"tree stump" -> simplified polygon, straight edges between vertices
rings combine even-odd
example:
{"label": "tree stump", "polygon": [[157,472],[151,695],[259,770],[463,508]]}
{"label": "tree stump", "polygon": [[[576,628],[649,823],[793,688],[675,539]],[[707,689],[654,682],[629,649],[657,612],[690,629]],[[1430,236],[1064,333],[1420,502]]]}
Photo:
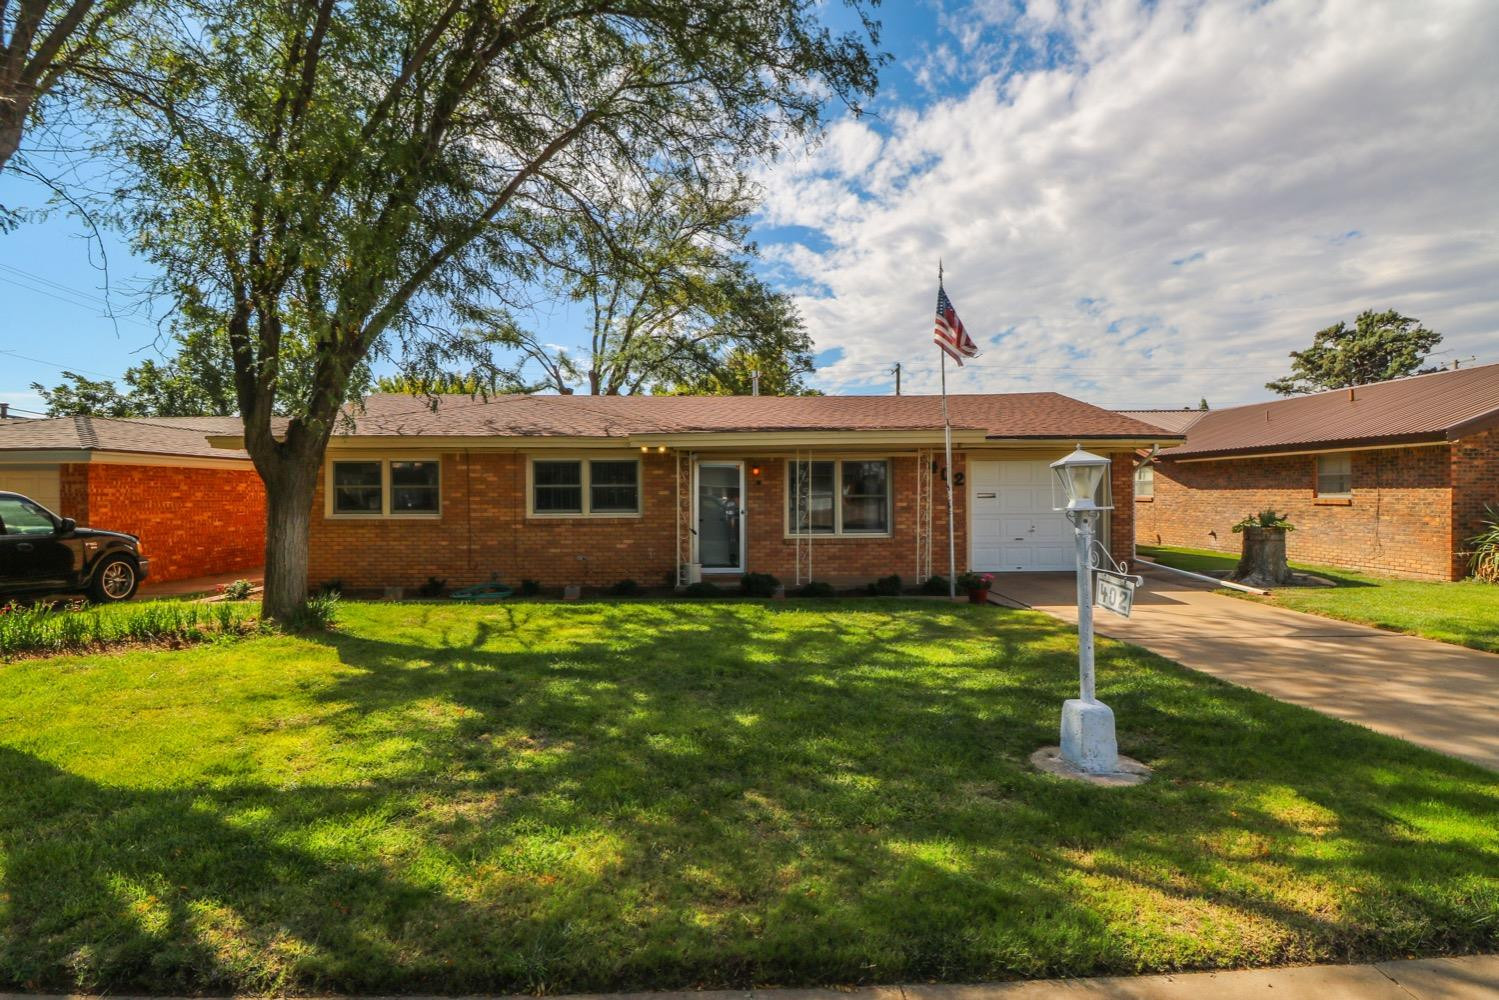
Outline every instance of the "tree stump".
{"label": "tree stump", "polygon": [[1286,552],[1286,530],[1282,528],[1247,526],[1242,531],[1243,538],[1241,559],[1230,579],[1246,585],[1265,588],[1288,585],[1293,582],[1293,575],[1288,566]]}

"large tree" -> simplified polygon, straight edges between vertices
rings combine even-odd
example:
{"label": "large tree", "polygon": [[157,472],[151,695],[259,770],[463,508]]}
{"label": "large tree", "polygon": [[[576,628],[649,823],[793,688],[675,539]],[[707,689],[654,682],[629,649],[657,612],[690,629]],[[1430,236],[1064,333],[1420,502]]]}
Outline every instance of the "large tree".
{"label": "large tree", "polygon": [[[180,329],[173,338],[174,353],[159,362],[150,358],[124,371],[124,390],[108,379],[92,379],[64,370],[62,382],[50,388],[34,382],[31,387],[42,396],[49,416],[82,415],[113,417],[192,416],[231,416],[237,414],[237,399],[227,338],[220,329]],[[285,376],[278,382],[273,414],[280,416],[293,412],[308,389],[309,365],[296,363],[312,361],[308,343],[289,339],[283,350],[288,360]],[[361,394],[371,381],[366,365],[360,365],[351,379],[352,391]]]}
{"label": "large tree", "polygon": [[[162,269],[169,291],[198,316],[214,316],[227,337],[245,446],[267,488],[266,614],[292,615],[306,598],[308,522],[317,469],[359,366],[373,355],[432,360],[442,352],[421,351],[482,309],[516,303],[570,217],[582,226],[603,215],[586,205],[602,178],[686,175],[710,184],[817,127],[828,95],[855,102],[874,87],[876,63],[861,36],[832,34],[818,23],[815,0],[365,0],[199,0],[139,55],[140,85],[111,141],[137,168],[141,180],[123,196],[142,252]],[[272,424],[293,341],[309,345],[307,385],[284,424]]]}
{"label": "large tree", "polygon": [[110,47],[118,41],[116,29],[128,13],[144,5],[129,0],[0,0],[0,171],[17,151],[24,133],[37,118],[46,99],[64,81],[77,74],[99,81],[110,75],[104,61]]}
{"label": "large tree", "polygon": [[789,358],[791,368],[809,362],[810,342],[790,298],[772,290],[752,272],[757,248],[746,242],[747,220],[756,203],[756,189],[739,173],[707,178],[681,173],[652,175],[643,184],[628,176],[600,179],[596,193],[582,201],[588,209],[580,226],[569,217],[545,257],[555,295],[580,305],[588,323],[580,350],[572,351],[547,343],[556,336],[526,331],[507,319],[495,323],[498,339],[521,352],[524,368],[537,367],[546,383],[563,393],[579,385],[592,395],[634,394],[654,387],[705,385],[715,376],[728,373],[727,362],[734,353]]}
{"label": "large tree", "polygon": [[1437,370],[1432,367],[1422,367],[1430,353],[1442,339],[1442,335],[1427,329],[1417,320],[1390,310],[1380,313],[1367,310],[1359,314],[1351,328],[1341,321],[1316,333],[1311,348],[1291,353],[1292,371],[1287,377],[1267,383],[1267,388],[1282,395],[1294,395],[1367,384]]}

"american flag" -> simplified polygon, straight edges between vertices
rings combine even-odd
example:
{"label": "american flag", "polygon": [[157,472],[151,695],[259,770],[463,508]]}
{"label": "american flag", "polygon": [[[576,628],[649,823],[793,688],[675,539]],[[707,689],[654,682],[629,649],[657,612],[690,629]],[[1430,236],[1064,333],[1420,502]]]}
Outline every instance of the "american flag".
{"label": "american flag", "polygon": [[965,329],[945,291],[939,283],[939,293],[937,299],[934,342],[951,357],[961,368],[964,358],[975,358],[978,354],[977,346],[967,334]]}

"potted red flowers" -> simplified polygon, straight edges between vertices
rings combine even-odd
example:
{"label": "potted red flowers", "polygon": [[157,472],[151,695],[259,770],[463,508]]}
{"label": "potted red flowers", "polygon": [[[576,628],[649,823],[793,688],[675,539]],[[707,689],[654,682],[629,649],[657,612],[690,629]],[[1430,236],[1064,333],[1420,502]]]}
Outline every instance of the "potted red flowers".
{"label": "potted red flowers", "polygon": [[989,592],[994,577],[990,574],[976,574],[971,572],[960,575],[958,579],[959,586],[967,591],[970,603],[977,604],[987,604]]}

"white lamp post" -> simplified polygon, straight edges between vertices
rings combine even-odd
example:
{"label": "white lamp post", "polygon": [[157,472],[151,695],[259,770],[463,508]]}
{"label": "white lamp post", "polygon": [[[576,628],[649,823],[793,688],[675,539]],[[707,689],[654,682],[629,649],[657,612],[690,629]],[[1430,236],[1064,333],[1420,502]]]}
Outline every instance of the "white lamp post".
{"label": "white lamp post", "polygon": [[1080,697],[1063,702],[1060,755],[1069,764],[1085,773],[1100,774],[1118,772],[1119,764],[1113,712],[1095,698],[1094,641],[1092,613],[1092,552],[1098,513],[1112,508],[1109,480],[1110,459],[1083,451],[1080,444],[1072,454],[1050,465],[1054,473],[1054,509],[1064,511],[1075,528],[1076,549],[1077,599],[1079,638]]}

